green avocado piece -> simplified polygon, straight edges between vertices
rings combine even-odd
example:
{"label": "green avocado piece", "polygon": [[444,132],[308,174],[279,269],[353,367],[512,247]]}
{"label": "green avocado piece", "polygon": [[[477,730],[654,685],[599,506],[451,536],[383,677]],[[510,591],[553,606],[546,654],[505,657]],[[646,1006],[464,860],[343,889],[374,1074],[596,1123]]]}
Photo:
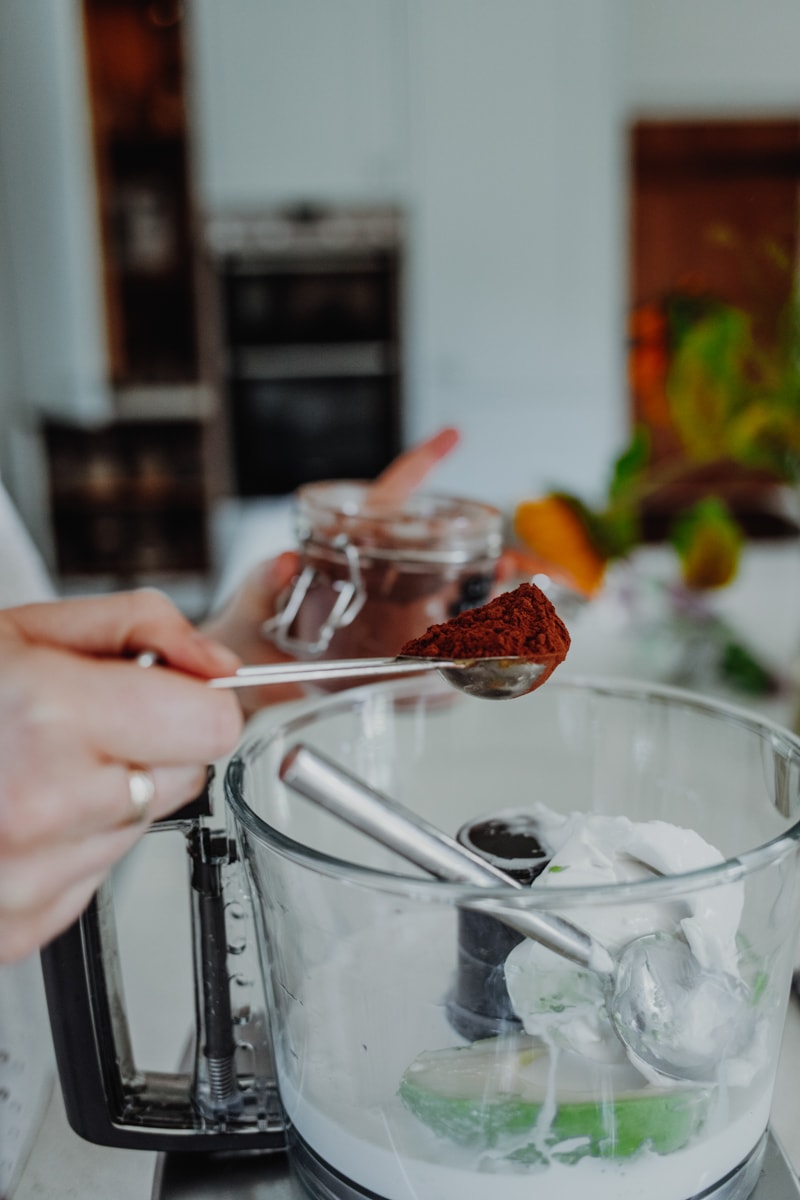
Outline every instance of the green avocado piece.
{"label": "green avocado piece", "polygon": [[[478,1148],[502,1148],[503,1142],[510,1141],[508,1159],[528,1163],[552,1159],[571,1163],[583,1157],[628,1158],[644,1147],[663,1155],[681,1148],[701,1129],[707,1115],[713,1089],[705,1087],[658,1088],[642,1080],[642,1086],[616,1091],[612,1083],[602,1087],[603,1068],[591,1064],[590,1071],[595,1077],[582,1084],[573,1077],[562,1087],[560,1076],[556,1084],[556,1107],[547,1130],[535,1130],[546,1099],[550,1057],[546,1047],[525,1035],[482,1040],[471,1045],[422,1053],[407,1069],[398,1092],[405,1106],[434,1133],[453,1142]],[[520,1146],[520,1138],[530,1132],[531,1142]]]}

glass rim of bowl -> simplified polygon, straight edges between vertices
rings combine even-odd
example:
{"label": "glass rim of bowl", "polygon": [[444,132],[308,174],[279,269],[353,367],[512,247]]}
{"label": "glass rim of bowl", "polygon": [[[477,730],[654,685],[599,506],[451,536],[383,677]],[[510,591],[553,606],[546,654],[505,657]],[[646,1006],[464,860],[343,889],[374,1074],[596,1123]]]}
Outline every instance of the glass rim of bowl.
{"label": "glass rim of bowl", "polygon": [[[554,910],[589,904],[607,905],[639,901],[649,903],[700,890],[735,883],[791,854],[800,842],[800,804],[794,822],[781,833],[717,863],[677,874],[657,875],[632,882],[517,889],[501,886],[492,889],[372,867],[317,850],[289,836],[257,815],[243,795],[244,780],[249,763],[273,743],[283,740],[287,751],[292,741],[288,734],[298,734],[320,716],[350,709],[358,702],[380,695],[421,699],[447,696],[468,704],[485,704],[489,702],[459,695],[451,688],[429,676],[422,680],[397,680],[368,684],[300,703],[300,709],[265,732],[245,738],[227,762],[223,784],[226,801],[240,825],[290,860],[332,877],[390,894],[401,894],[426,902],[450,906],[480,897],[489,900],[502,898],[505,906]],[[573,676],[547,682],[547,689],[611,695],[627,699],[648,698],[679,705],[744,727],[770,741],[773,751],[781,750],[800,769],[800,736],[769,718],[738,705],[686,689],[644,681],[610,677]]]}

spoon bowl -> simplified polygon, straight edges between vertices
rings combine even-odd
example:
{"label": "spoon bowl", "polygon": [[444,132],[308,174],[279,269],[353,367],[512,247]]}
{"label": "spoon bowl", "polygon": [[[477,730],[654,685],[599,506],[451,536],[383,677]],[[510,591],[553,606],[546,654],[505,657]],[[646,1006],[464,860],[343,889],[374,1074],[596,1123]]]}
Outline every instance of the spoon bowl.
{"label": "spoon bowl", "polygon": [[617,958],[607,1001],[607,1010],[616,1031],[634,1059],[660,1074],[674,1079],[706,1082],[714,1079],[721,1064],[746,1049],[756,1031],[753,997],[744,982],[726,971],[704,969],[683,937],[656,932],[639,937],[625,946]]}
{"label": "spoon bowl", "polygon": [[[481,658],[469,660],[455,660],[452,666],[440,665],[438,669],[441,676],[453,687],[469,695],[487,699],[506,699],[517,698],[527,694],[539,687],[551,672],[552,663],[517,657],[502,658]],[[402,662],[418,662],[424,660],[400,658]]]}

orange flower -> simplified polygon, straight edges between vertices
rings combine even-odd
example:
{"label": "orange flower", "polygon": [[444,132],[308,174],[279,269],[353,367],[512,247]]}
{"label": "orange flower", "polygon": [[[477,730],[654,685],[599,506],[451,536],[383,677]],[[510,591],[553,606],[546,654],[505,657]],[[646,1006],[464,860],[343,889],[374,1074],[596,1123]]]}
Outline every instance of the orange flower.
{"label": "orange flower", "polygon": [[629,319],[630,345],[628,360],[629,386],[637,404],[639,414],[652,424],[660,428],[669,428],[671,421],[666,385],[669,364],[667,318],[658,306],[644,304],[633,310]]}
{"label": "orange flower", "polygon": [[629,315],[629,337],[635,341],[646,341],[652,343],[665,344],[667,335],[667,324],[666,317],[660,305],[655,303],[642,303],[634,308]]}
{"label": "orange flower", "polygon": [[517,506],[514,517],[514,532],[531,552],[568,579],[577,590],[588,596],[596,594],[603,582],[606,563],[591,541],[580,517],[562,497],[552,495],[536,500],[523,501]]}

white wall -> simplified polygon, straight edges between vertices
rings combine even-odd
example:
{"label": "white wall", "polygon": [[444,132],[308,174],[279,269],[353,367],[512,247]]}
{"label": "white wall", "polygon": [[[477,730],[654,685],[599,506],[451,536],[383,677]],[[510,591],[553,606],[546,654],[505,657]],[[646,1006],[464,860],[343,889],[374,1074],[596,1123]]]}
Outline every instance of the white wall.
{"label": "white wall", "polygon": [[717,116],[800,115],[800,2],[794,0],[621,0],[627,41],[628,103],[635,114]]}
{"label": "white wall", "polygon": [[436,482],[504,504],[554,482],[594,491],[605,479],[608,460],[623,434],[621,269],[620,69],[614,0],[355,0],[333,5],[324,0],[225,0],[199,0],[192,9],[196,51],[197,159],[202,208],[213,210],[303,200],[402,203],[409,215],[406,346],[408,397],[407,436],[411,441],[444,422],[460,425],[465,445]]}
{"label": "white wall", "polygon": [[608,460],[620,442],[624,420],[621,384],[622,277],[619,65],[613,5],[605,0],[470,0],[410,0],[411,293],[409,309],[410,427],[416,434],[436,424],[455,423],[465,432],[464,448],[437,476],[437,483],[506,505],[555,483],[592,493],[605,481]]}
{"label": "white wall", "polygon": [[92,169],[78,0],[0,0],[0,343],[0,471],[39,547],[50,556],[44,465],[37,421],[42,411],[84,420],[98,419],[110,411],[106,344],[101,295],[99,238]]}
{"label": "white wall", "polygon": [[[14,309],[8,289],[0,284],[0,477],[8,478],[11,466],[10,439],[9,431],[19,417],[20,392],[19,381],[20,368],[19,357],[19,339],[17,335]],[[8,280],[10,273],[9,227],[7,222],[0,220],[0,280]],[[0,188],[2,188],[2,176],[0,176]]]}
{"label": "white wall", "polygon": [[214,211],[290,204],[310,198],[330,203],[390,201],[405,189],[405,88],[406,0],[223,0],[193,0],[189,8],[197,137],[195,166],[201,204]]}
{"label": "white wall", "polygon": [[91,420],[108,412],[107,358],[101,295],[99,235],[90,144],[79,0],[4,0],[0,6],[0,217],[7,226],[9,276],[5,282],[15,309],[21,386],[27,403],[39,409]]}

